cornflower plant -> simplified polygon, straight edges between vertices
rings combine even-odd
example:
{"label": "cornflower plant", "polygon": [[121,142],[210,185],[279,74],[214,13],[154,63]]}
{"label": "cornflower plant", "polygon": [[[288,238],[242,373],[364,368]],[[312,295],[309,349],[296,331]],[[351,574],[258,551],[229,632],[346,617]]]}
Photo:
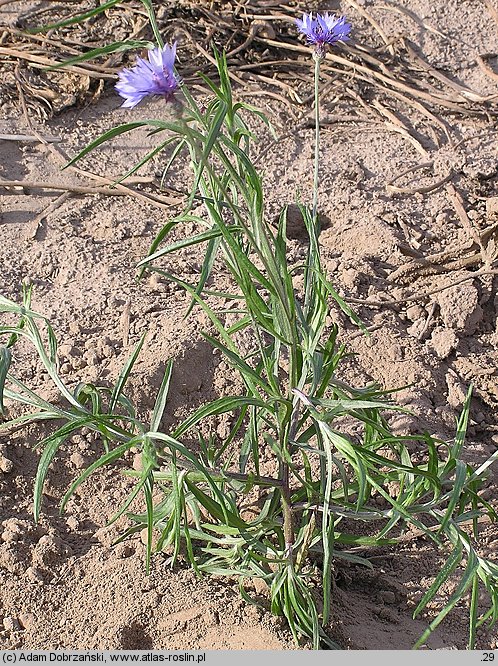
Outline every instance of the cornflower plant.
{"label": "cornflower plant", "polygon": [[[218,82],[202,77],[213,97],[201,107],[174,71],[175,46],[165,46],[153,22],[157,46],[131,69],[121,73],[116,89],[131,108],[148,95],[160,95],[175,106],[172,120],[136,120],[109,130],[75,157],[73,162],[118,135],[143,127],[167,137],[127,173],[134,172],[162,150],[171,149],[168,165],[185,154],[192,169],[193,183],[184,211],[164,224],[138,268],[156,272],[180,286],[191,296],[191,307],[200,307],[210,320],[216,335],[202,334],[211,345],[222,352],[245,387],[239,395],[224,395],[200,407],[167,433],[160,428],[167,404],[173,362],[169,359],[149,424],[140,421],[124,389],[144,341],[143,337],[112,388],[82,383],[70,389],[58,374],[57,341],[49,322],[30,308],[31,290],[26,288],[21,306],[0,296],[0,311],[18,317],[18,323],[0,326],[0,407],[5,418],[0,430],[39,420],[55,421],[55,430],[38,444],[41,454],[34,492],[35,518],[39,516],[43,483],[60,446],[83,426],[100,434],[103,453],[72,483],[62,501],[63,510],[76,488],[96,470],[127,455],[133,446],[142,452],[142,470],[128,470],[136,485],[110,522],[126,513],[132,522],[120,540],[147,529],[147,568],[156,531],[156,551],[168,550],[173,565],[182,551],[196,573],[237,576],[245,601],[253,602],[245,588],[246,580],[258,577],[268,584],[271,612],[285,616],[295,639],[309,638],[314,648],[337,647],[328,634],[334,567],[342,560],[369,567],[368,549],[396,544],[407,528],[414,528],[449,557],[413,612],[417,616],[431,603],[451,576],[455,588],[415,645],[420,646],[470,590],[468,646],[474,648],[477,626],[498,618],[498,566],[478,553],[478,522],[484,515],[496,520],[495,509],[478,494],[497,452],[475,469],[461,460],[470,409],[470,389],[453,440],[447,444],[426,434],[397,437],[390,431],[385,412],[399,409],[378,386],[352,387],[341,378],[341,363],[347,351],[338,341],[338,325],[327,325],[327,316],[332,305],[363,326],[330,283],[320,257],[318,213],[320,64],[328,47],[349,36],[350,27],[344,18],[308,14],[296,23],[314,50],[316,123],[313,204],[298,206],[310,240],[304,264],[290,264],[287,251],[287,209],[283,208],[276,229],[265,218],[262,178],[251,160],[255,138],[246,121],[251,115],[268,122],[260,110],[234,99],[225,56],[215,50]],[[61,396],[60,403],[50,404],[18,378],[11,369],[14,348],[21,336],[31,342]],[[194,246],[205,249],[198,281],[193,284],[169,272],[163,262],[171,253]],[[223,439],[201,435],[201,425],[222,414],[232,415],[230,433]],[[223,264],[233,284],[230,292],[218,289],[212,267]],[[170,232],[187,222],[201,229],[192,236],[168,243]],[[8,420],[4,400],[31,408]],[[262,452],[272,455],[274,473],[266,475],[261,463]],[[258,492],[256,514],[244,511],[244,500]],[[145,513],[131,512],[132,503],[142,493],[145,499]],[[413,450],[425,446],[424,462],[414,463]],[[491,602],[485,605],[478,595],[483,586]],[[241,345],[239,333],[246,332],[251,343]],[[303,276],[303,287],[295,288],[296,276]],[[227,297],[238,307],[223,307]]]}

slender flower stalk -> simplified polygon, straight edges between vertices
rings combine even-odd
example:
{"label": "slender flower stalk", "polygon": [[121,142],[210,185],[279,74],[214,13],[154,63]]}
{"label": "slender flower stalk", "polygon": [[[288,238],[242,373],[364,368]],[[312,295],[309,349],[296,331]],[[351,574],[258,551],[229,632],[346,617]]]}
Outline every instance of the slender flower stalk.
{"label": "slender flower stalk", "polygon": [[[318,195],[320,152],[320,113],[319,96],[320,64],[322,59],[316,51],[313,55],[315,62],[315,154],[314,163],[312,219],[314,228],[319,232],[318,211]],[[295,538],[294,529],[294,520],[292,510],[291,501],[289,465],[286,461],[282,463],[282,487],[281,491],[283,519],[284,523],[285,553],[290,566],[294,564],[294,542]],[[290,428],[288,436],[288,441],[294,440],[296,434],[300,403],[294,401],[294,407],[292,411]],[[305,297],[305,310],[310,298],[309,289],[307,287]]]}
{"label": "slender flower stalk", "polygon": [[333,14],[325,13],[324,15],[318,14],[313,18],[313,13],[305,14],[302,19],[295,19],[298,30],[306,37],[309,44],[314,47],[313,57],[315,62],[314,73],[315,133],[314,170],[312,215],[314,226],[318,227],[318,196],[319,174],[319,142],[320,138],[319,89],[320,65],[325,56],[327,46],[331,46],[340,41],[348,41],[351,27],[344,16],[337,17]]}
{"label": "slender flower stalk", "polygon": [[315,53],[314,58],[315,62],[314,73],[314,79],[315,133],[314,167],[313,195],[312,216],[314,226],[318,229],[318,198],[319,176],[320,139],[320,117],[319,94],[319,83],[321,59]]}
{"label": "slender flower stalk", "polygon": [[[344,17],[337,18],[333,15],[327,14],[323,15],[317,14],[315,19],[311,13],[304,14],[302,20],[297,19],[296,24],[301,33],[306,36],[308,43],[314,47],[313,55],[314,63],[314,113],[315,127],[312,223],[316,239],[319,233],[318,204],[320,145],[320,104],[319,87],[321,62],[325,57],[327,47],[348,39],[351,27]],[[287,556],[290,564],[294,564],[292,553],[292,547],[287,543],[288,539],[287,534],[293,537],[292,506],[286,507],[286,501],[290,501],[290,493],[286,484],[288,480],[284,473],[283,478],[282,498],[284,526],[284,532],[286,539]],[[324,598],[323,623],[327,624],[329,617],[331,562],[330,558],[325,558],[324,569]],[[323,521],[323,543],[330,543],[330,535],[334,535],[334,516],[332,515]],[[306,284],[304,309],[306,312],[312,300],[313,280],[308,280]],[[310,245],[307,263],[308,271],[319,257],[313,256],[312,252],[319,252],[318,248]],[[329,471],[328,483],[331,483],[331,471]],[[298,412],[293,415],[297,424]],[[294,407],[300,405],[299,400]]]}

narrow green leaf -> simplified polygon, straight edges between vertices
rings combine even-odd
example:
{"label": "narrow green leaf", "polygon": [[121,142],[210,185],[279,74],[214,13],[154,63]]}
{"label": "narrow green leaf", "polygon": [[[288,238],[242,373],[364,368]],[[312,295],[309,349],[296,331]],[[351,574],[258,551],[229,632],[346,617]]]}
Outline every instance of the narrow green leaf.
{"label": "narrow green leaf", "polygon": [[173,366],[173,360],[169,359],[166,365],[161,386],[156,399],[151,419],[150,428],[151,431],[157,431],[159,428],[166,404],[169,390]]}
{"label": "narrow green leaf", "polygon": [[[138,266],[142,265],[146,262],[147,263],[152,262],[161,257],[181,249],[216,239],[222,236],[221,232],[218,229],[214,228],[195,236],[175,242],[147,256],[145,260],[141,261]],[[237,233],[241,231],[241,227],[230,227],[229,232],[232,233]]]}
{"label": "narrow green leaf", "polygon": [[472,589],[469,613],[469,637],[467,649],[471,650],[475,649],[478,612],[479,592],[479,577],[474,574],[472,585]]}
{"label": "narrow green leaf", "polygon": [[[211,274],[221,243],[221,231],[219,236],[214,236],[207,241],[207,247],[205,251],[201,269],[199,276],[198,282],[195,288],[195,294],[200,298]],[[189,316],[193,309],[197,301],[194,297],[192,300],[185,314],[185,319]]]}
{"label": "narrow green leaf", "polygon": [[214,347],[222,351],[229,361],[240,373],[245,378],[249,378],[270,396],[275,397],[272,387],[264,380],[262,376],[258,373],[250,366],[236,353],[211,336],[204,333],[201,333],[204,338]]}
{"label": "narrow green leaf", "polygon": [[413,612],[413,618],[416,618],[417,616],[435,596],[439,589],[446,581],[455,570],[461,562],[462,558],[462,546],[458,543],[439,572],[431,585],[422,598]]}
{"label": "narrow green leaf", "polygon": [[4,397],[4,393],[5,383],[10,366],[12,358],[12,354],[10,349],[4,345],[0,349],[0,416],[5,416]]}
{"label": "narrow green leaf", "polygon": [[180,140],[173,136],[173,141],[177,141],[177,144],[171,154],[166,164],[163,169],[160,184],[160,188],[163,189],[166,178],[172,165],[186,144],[185,137]]}
{"label": "narrow green leaf", "polygon": [[129,494],[125,501],[116,513],[108,520],[107,525],[108,526],[112,525],[115,522],[124,514],[143,488],[148,478],[149,470],[145,470],[145,474],[143,471],[138,482],[133,489]]}
{"label": "narrow green leaf", "polygon": [[451,449],[451,457],[455,459],[460,458],[461,451],[465,441],[470,414],[470,409],[472,397],[473,387],[471,384],[468,389],[465,401],[457,425],[457,430],[453,447]]}
{"label": "narrow green leaf", "polygon": [[147,153],[144,157],[140,159],[137,163],[121,176],[114,181],[113,186],[124,182],[128,178],[134,174],[157,154],[161,152],[171,143],[175,140],[175,136],[166,140]]}
{"label": "narrow green leaf", "polygon": [[221,104],[217,113],[210,125],[207,137],[203,137],[204,147],[201,155],[195,165],[195,178],[188,204],[187,205],[187,209],[191,207],[198,190],[199,184],[204,170],[208,161],[211,152],[220,134],[227,111],[226,104]]}
{"label": "narrow green leaf", "polygon": [[473,550],[469,552],[467,567],[455,591],[445,605],[445,606],[414,645],[414,649],[421,647],[432,633],[439,625],[461,599],[469,587],[473,582],[474,576],[479,565],[478,559]]}
{"label": "narrow green leaf", "polygon": [[141,121],[136,121],[120,125],[109,130],[93,141],[89,144],[66,164],[62,168],[66,168],[72,165],[97,147],[109,140],[138,128],[150,126],[161,130],[170,129],[174,131],[179,129],[175,124],[156,120],[145,120]]}
{"label": "narrow green leaf", "polygon": [[152,475],[149,471],[144,487],[144,491],[146,503],[147,525],[146,563],[146,573],[149,574],[150,572],[151,555],[152,551],[153,525],[154,510],[153,503],[153,494],[154,480]]}
{"label": "narrow green leaf", "polygon": [[120,2],[120,0],[108,0],[108,1],[91,10],[82,13],[59,22],[42,26],[38,28],[29,28],[25,31],[32,34],[36,34],[83,22],[111,8]]}
{"label": "narrow green leaf", "polygon": [[218,520],[223,522],[227,522],[229,526],[234,526],[241,530],[247,530],[250,526],[238,516],[225,507],[223,507],[215,500],[202,491],[196,484],[191,482],[186,475],[185,480],[186,485],[199,502],[209,513],[212,516]]}
{"label": "narrow green leaf", "polygon": [[18,425],[32,423],[45,420],[53,420],[60,419],[61,414],[55,411],[51,412],[45,411],[39,411],[41,412],[29,413],[8,421],[0,422],[0,435],[2,434],[2,430],[7,430]]}
{"label": "narrow green leaf", "polygon": [[131,439],[127,442],[106,453],[84,470],[84,471],[71,485],[65,494],[61,503],[61,512],[62,514],[67,503],[81,483],[87,479],[94,471],[120,458],[128,450],[139,443],[141,439],[137,438],[138,439]]}
{"label": "narrow green leaf", "polygon": [[341,559],[351,563],[363,566],[371,570],[375,570],[373,564],[368,559],[359,556],[352,553],[345,552],[338,550],[334,550],[334,558]]}
{"label": "narrow green leaf", "polygon": [[375,547],[389,545],[397,544],[397,539],[395,538],[388,539],[375,537],[359,536],[342,532],[336,532],[334,536],[335,542],[344,544],[344,545],[371,546]]}
{"label": "narrow green leaf", "polygon": [[40,443],[39,446],[43,448],[38,465],[34,486],[34,516],[35,522],[38,522],[40,514],[43,488],[48,471],[50,465],[59,448],[72,433],[88,424],[90,421],[89,417],[83,419],[79,419],[62,427]]}
{"label": "narrow green leaf", "polygon": [[455,460],[455,479],[451,490],[450,497],[446,511],[438,532],[439,534],[443,533],[448,523],[452,517],[455,508],[460,500],[461,494],[467,479],[467,466],[462,460]]}
{"label": "narrow green leaf", "polygon": [[218,399],[200,407],[195,412],[179,425],[172,435],[173,439],[178,439],[196,424],[210,416],[224,413],[234,411],[240,408],[246,408],[251,405],[267,408],[267,404],[260,399],[247,396],[228,396],[223,398]]}
{"label": "narrow green leaf", "polygon": [[95,59],[101,56],[119,52],[125,52],[132,49],[149,49],[154,48],[154,44],[150,41],[138,40],[125,40],[123,41],[111,43],[105,46],[92,49],[74,57],[67,59],[52,66],[46,68],[47,71],[50,71]]}
{"label": "narrow green leaf", "polygon": [[151,0],[140,0],[145,9],[147,13],[148,19],[151,27],[158,46],[163,47],[164,45],[160,29],[159,28],[153,6]]}
{"label": "narrow green leaf", "polygon": [[113,389],[109,404],[109,413],[112,414],[117,404],[125,385],[144,343],[147,333],[144,333],[136,346],[134,351],[123,368]]}
{"label": "narrow green leaf", "polygon": [[317,273],[318,279],[323,285],[347,317],[353,322],[369,337],[370,333],[359,317],[337,292],[329,281],[320,273]]}

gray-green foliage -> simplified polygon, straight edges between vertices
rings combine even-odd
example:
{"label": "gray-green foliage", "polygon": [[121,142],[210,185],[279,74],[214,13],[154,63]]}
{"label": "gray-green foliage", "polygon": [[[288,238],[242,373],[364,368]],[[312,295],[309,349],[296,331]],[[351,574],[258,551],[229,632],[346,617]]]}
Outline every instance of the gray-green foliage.
{"label": "gray-green foliage", "polygon": [[[244,383],[241,394],[224,396],[200,407],[168,433],[160,430],[170,385],[172,364],[169,360],[149,424],[140,422],[123,390],[143,343],[142,339],[112,389],[83,383],[69,389],[58,374],[56,338],[47,320],[31,310],[29,289],[21,306],[0,296],[0,312],[18,315],[18,324],[0,327],[0,407],[13,402],[27,405],[26,414],[0,424],[0,429],[40,420],[54,421],[54,431],[38,444],[41,454],[35,485],[35,518],[39,516],[43,485],[59,447],[84,426],[100,434],[103,454],[72,483],[61,503],[63,509],[77,487],[97,469],[126,456],[133,446],[142,452],[142,471],[128,471],[136,485],[112,521],[126,513],[132,521],[123,538],[146,528],[148,532],[147,567],[155,541],[158,552],[168,548],[173,565],[182,551],[196,573],[239,576],[242,595],[249,601],[243,581],[257,577],[269,584],[271,611],[285,616],[296,640],[303,636],[312,640],[314,648],[335,645],[326,632],[331,616],[334,566],[342,559],[367,566],[369,548],[394,544],[412,526],[448,554],[448,560],[414,611],[421,613],[451,577],[459,576],[455,590],[416,645],[421,645],[451,609],[470,591],[469,647],[474,647],[476,626],[498,617],[498,565],[479,556],[475,543],[479,517],[496,513],[478,494],[492,458],[476,470],[461,461],[470,406],[470,390],[452,444],[424,435],[399,438],[391,434],[384,413],[397,408],[376,385],[354,388],[341,381],[340,365],[346,350],[337,342],[338,326],[326,324],[330,306],[337,307],[362,325],[331,285],[321,262],[317,223],[308,207],[299,206],[310,239],[306,262],[299,266],[288,262],[285,208],[275,229],[265,219],[262,179],[250,159],[254,139],[245,119],[253,113],[265,120],[258,110],[233,100],[225,58],[216,52],[219,84],[206,79],[213,96],[205,109],[183,87],[184,105],[182,116],[170,121],[137,121],[114,128],[86,148],[75,160],[117,135],[142,127],[168,136],[159,146],[174,146],[173,157],[187,159],[192,167],[194,184],[183,214],[167,222],[139,267],[155,271],[184,288],[191,298],[191,307],[200,307],[210,320],[214,334],[203,334],[212,346],[220,350]],[[30,340],[62,398],[56,405],[46,402],[12,372],[12,352],[20,335]],[[205,248],[198,282],[193,285],[161,268],[162,257],[188,246]],[[201,425],[222,414],[231,415],[231,431],[225,439],[202,436]],[[203,229],[194,236],[168,243],[170,231],[188,221]],[[232,293],[218,290],[213,271],[216,262],[223,266],[232,283]],[[242,509],[244,500],[258,488],[257,512],[249,517]],[[273,456],[275,473],[268,477],[260,467],[262,450]],[[484,586],[490,598],[489,610],[478,608],[478,592]],[[141,493],[145,499],[146,513],[131,513],[133,501]],[[413,463],[414,446],[425,445],[424,463]],[[239,305],[227,310],[223,305],[227,296]],[[242,331],[251,342],[243,348],[238,342]],[[294,287],[298,274],[304,282],[301,290]],[[201,202],[204,214],[193,210]],[[372,498],[384,499],[384,509]]]}

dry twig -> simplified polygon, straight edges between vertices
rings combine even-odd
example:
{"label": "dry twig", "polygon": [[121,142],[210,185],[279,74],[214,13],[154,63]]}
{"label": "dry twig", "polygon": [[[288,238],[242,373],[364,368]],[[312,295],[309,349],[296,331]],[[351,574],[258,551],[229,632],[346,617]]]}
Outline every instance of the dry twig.
{"label": "dry twig", "polygon": [[483,269],[453,280],[449,283],[434,289],[426,291],[421,291],[401,299],[386,301],[379,301],[351,298],[346,298],[347,302],[356,305],[360,305],[365,307],[398,308],[398,306],[411,302],[422,300],[464,282],[488,275],[498,275],[498,269],[487,270]]}
{"label": "dry twig", "polygon": [[[0,134],[0,140],[10,141],[17,142],[34,142],[40,143],[40,138],[34,135],[18,134]],[[61,138],[57,137],[53,137],[43,136],[43,142],[49,143],[53,143],[60,142]]]}
{"label": "dry twig", "polygon": [[36,239],[37,234],[43,221],[47,219],[47,217],[61,206],[71,196],[71,192],[64,192],[39,214],[30,222],[25,234],[25,238],[28,240],[32,240]]}
{"label": "dry twig", "polygon": [[389,181],[386,185],[387,192],[391,194],[397,194],[410,195],[428,193],[440,188],[451,180],[452,174],[451,170],[443,177],[427,185],[421,185],[414,187],[401,187],[393,184],[399,179],[409,174],[419,170],[433,167],[434,163],[431,161],[416,165],[413,166],[399,174]]}
{"label": "dry twig", "polygon": [[[131,196],[142,200],[146,202],[162,208],[169,208],[173,205],[181,204],[184,198],[164,196],[160,197],[143,193],[121,184],[117,183],[111,179],[95,177],[108,183],[110,187],[98,187],[74,185],[66,185],[61,183],[49,182],[8,180],[0,179],[0,187],[9,190],[29,190],[38,189],[68,192],[78,194],[95,194],[109,196]],[[145,182],[152,182],[152,179],[145,179]]]}

